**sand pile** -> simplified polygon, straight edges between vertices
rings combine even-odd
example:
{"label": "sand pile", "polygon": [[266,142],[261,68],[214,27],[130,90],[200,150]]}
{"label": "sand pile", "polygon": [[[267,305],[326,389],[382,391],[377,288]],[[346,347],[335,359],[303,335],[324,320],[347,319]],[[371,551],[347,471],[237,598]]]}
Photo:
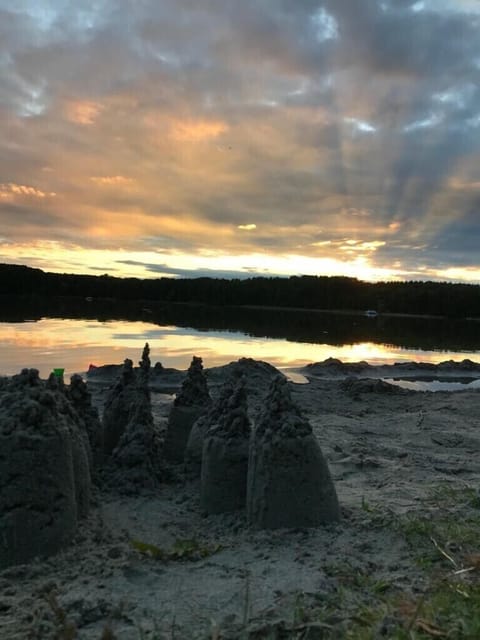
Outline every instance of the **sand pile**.
{"label": "sand pile", "polygon": [[48,555],[56,552],[71,540],[77,528],[78,519],[87,514],[90,502],[90,453],[84,420],[76,411],[63,384],[52,379],[46,383],[41,381],[36,369],[26,369],[0,386],[0,485],[2,489],[0,496],[0,567],[26,562],[38,555]]}
{"label": "sand pile", "polygon": [[352,362],[343,362],[335,358],[328,358],[322,362],[312,363],[305,366],[304,368],[306,375],[314,375],[337,376],[342,377],[346,375],[357,375],[362,374],[370,369],[370,365],[366,361]]}
{"label": "sand pile", "polygon": [[341,381],[341,387],[351,395],[355,397],[362,393],[386,393],[401,394],[406,392],[396,385],[391,384],[381,379],[363,378],[357,378],[354,376],[349,376]]}
{"label": "sand pile", "polygon": [[406,378],[420,378],[421,375],[438,377],[443,376],[447,377],[456,375],[477,377],[480,372],[480,364],[467,359],[459,362],[450,360],[441,362],[437,364],[426,362],[403,361],[390,364],[370,364],[364,361],[354,362],[343,362],[334,358],[329,358],[321,362],[311,363],[300,369],[307,377],[323,377],[327,378],[351,376],[375,378],[384,377],[400,376]]}
{"label": "sand pile", "polygon": [[268,392],[272,379],[277,376],[284,377],[284,375],[274,366],[266,362],[243,357],[238,360],[223,366],[215,367],[208,370],[207,375],[209,386],[215,384],[221,387],[227,379],[236,380],[240,377],[244,378],[249,400],[249,410],[250,416],[253,420],[258,409],[262,404],[265,396]]}

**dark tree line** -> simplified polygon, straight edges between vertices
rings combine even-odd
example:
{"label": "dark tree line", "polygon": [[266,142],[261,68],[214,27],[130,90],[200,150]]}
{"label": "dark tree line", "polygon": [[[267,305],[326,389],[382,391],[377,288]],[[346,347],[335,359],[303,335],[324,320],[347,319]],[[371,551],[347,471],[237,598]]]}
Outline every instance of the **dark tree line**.
{"label": "dark tree line", "polygon": [[251,306],[356,311],[375,309],[380,313],[398,313],[432,315],[452,317],[480,317],[480,285],[434,282],[390,282],[370,283],[351,278],[335,276],[293,276],[289,278],[267,277],[257,277],[243,280],[235,279],[196,278],[188,279],[161,278],[157,279],[118,278],[107,275],[96,276],[49,273],[23,266],[0,264],[0,296],[39,296],[45,299],[53,296],[104,299],[152,301],[170,303],[186,303],[225,306]]}

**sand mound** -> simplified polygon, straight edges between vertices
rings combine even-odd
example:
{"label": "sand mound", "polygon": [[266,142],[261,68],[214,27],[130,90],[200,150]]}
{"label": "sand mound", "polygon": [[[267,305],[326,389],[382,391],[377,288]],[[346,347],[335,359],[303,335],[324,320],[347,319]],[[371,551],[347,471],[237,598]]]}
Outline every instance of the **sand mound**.
{"label": "sand mound", "polygon": [[238,360],[222,366],[210,368],[207,373],[208,382],[222,385],[227,378],[233,380],[244,377],[246,389],[249,395],[249,402],[252,407],[261,399],[263,399],[269,388],[272,379],[277,376],[283,377],[283,374],[274,366],[266,362],[249,358],[241,358]]}

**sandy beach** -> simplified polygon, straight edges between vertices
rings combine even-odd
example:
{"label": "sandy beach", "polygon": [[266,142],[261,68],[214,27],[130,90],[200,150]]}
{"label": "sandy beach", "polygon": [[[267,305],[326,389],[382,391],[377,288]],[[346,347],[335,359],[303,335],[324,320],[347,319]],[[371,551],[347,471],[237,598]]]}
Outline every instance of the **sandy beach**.
{"label": "sandy beach", "polygon": [[[470,534],[480,524],[480,434],[479,430],[480,390],[416,392],[383,382],[382,378],[426,376],[425,367],[412,363],[380,367],[329,361],[299,369],[288,383],[293,400],[311,426],[328,465],[340,503],[341,521],[313,528],[256,529],[248,525],[245,510],[206,516],[200,507],[200,482],[185,478],[183,464],[165,463],[166,479],[156,490],[146,490],[133,494],[99,480],[94,484],[90,512],[80,523],[73,542],[54,555],[4,569],[0,574],[0,637],[4,640],[75,638],[83,640],[189,639],[200,638],[292,638],[447,637],[453,624],[448,616],[436,615],[428,600],[437,581],[467,596],[478,587],[480,563],[476,538]],[[154,429],[164,434],[173,399],[186,373],[182,371],[167,370],[149,376]],[[249,416],[253,426],[275,371],[269,365],[252,361],[245,365]],[[119,367],[102,367],[87,377],[94,404],[102,415],[106,395],[119,374]],[[431,366],[427,374],[480,379],[480,365],[466,363]],[[215,399],[232,364],[205,370],[210,393]],[[475,637],[454,632],[450,637]]]}

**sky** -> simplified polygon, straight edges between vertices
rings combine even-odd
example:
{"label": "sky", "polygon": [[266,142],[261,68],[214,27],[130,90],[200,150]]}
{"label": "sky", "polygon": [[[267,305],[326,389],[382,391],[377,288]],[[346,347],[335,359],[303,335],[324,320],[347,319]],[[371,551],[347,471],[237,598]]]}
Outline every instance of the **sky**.
{"label": "sky", "polygon": [[260,275],[345,275],[367,280],[441,280],[480,283],[480,0],[159,0],[0,0],[0,262],[30,265],[47,271],[144,277],[248,277]]}

